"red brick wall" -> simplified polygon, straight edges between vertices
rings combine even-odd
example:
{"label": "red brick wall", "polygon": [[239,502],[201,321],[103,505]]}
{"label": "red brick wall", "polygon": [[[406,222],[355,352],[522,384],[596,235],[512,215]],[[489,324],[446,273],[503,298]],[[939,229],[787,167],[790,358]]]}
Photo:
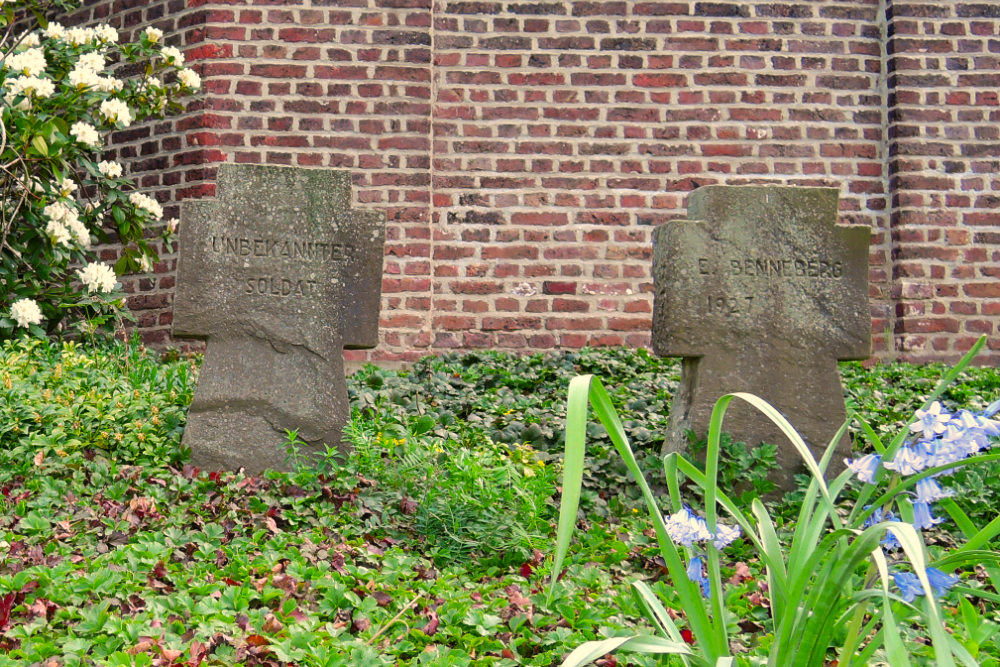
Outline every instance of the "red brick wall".
{"label": "red brick wall", "polygon": [[[90,0],[78,20],[108,17],[118,27],[157,25],[202,73],[206,91],[183,116],[122,134],[120,145],[139,181],[166,202],[213,193],[214,164],[224,161],[301,165],[351,170],[358,205],[386,211],[389,223],[379,359],[408,359],[434,350],[482,347],[541,349],[599,344],[649,344],[651,227],[684,214],[686,192],[706,183],[780,183],[839,187],[843,221],[873,227],[871,289],[875,351],[881,357],[954,359],[980,331],[995,334],[1000,314],[997,103],[1000,18],[995,4],[845,0],[710,2],[691,0],[337,0],[159,1]],[[175,257],[166,253],[154,277],[135,280],[133,303],[151,340],[168,336]],[[1000,362],[1000,342],[995,341],[988,361]]]}
{"label": "red brick wall", "polygon": [[967,348],[983,333],[991,335],[992,363],[1000,362],[1000,339],[997,328],[1000,317],[1000,105],[1000,3],[984,0],[977,2],[896,2],[892,3],[892,33],[889,42],[889,169],[893,194],[891,228],[897,344],[907,358],[921,360],[950,357]]}

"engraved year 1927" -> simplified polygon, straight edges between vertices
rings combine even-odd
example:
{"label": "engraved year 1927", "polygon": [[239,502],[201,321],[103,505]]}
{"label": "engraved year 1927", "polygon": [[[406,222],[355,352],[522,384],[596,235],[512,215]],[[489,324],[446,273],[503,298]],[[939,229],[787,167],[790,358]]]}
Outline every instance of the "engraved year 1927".
{"label": "engraved year 1927", "polygon": [[717,295],[715,296],[709,295],[707,298],[707,313],[712,314],[733,315],[748,312],[754,296],[749,296],[738,297]]}

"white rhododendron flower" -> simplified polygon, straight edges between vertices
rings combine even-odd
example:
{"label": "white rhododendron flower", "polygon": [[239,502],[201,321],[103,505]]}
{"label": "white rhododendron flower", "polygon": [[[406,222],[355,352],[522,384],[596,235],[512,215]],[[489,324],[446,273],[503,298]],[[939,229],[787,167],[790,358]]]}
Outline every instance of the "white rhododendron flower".
{"label": "white rhododendron flower", "polygon": [[178,48],[170,46],[163,48],[161,53],[167,62],[179,66],[184,63],[184,57]]}
{"label": "white rhododendron flower", "polygon": [[10,311],[11,315],[19,327],[27,328],[30,324],[39,325],[43,318],[38,304],[33,300],[29,298],[23,298],[12,304]]}
{"label": "white rhododendron flower", "polygon": [[100,85],[100,78],[95,70],[87,68],[81,68],[79,66],[70,71],[67,78],[70,86],[82,90],[88,88],[98,88]]}
{"label": "white rhododendron flower", "polygon": [[63,38],[66,34],[66,28],[57,22],[51,22],[43,29],[43,33],[47,38],[59,40]]}
{"label": "white rhododendron flower", "polygon": [[123,82],[119,79],[112,77],[98,77],[96,86],[98,90],[109,93],[121,91],[123,88]]}
{"label": "white rhododendron flower", "polygon": [[72,235],[68,227],[63,223],[54,219],[50,219],[46,227],[46,232],[55,245],[69,245],[72,240]]}
{"label": "white rhododendron flower", "polygon": [[119,37],[118,31],[113,27],[106,24],[100,24],[94,28],[94,32],[97,39],[104,43],[115,43],[118,41]]}
{"label": "white rhododendron flower", "polygon": [[102,102],[100,106],[100,112],[108,121],[120,124],[127,127],[131,124],[132,118],[131,113],[126,103],[120,100],[114,99],[110,99]]}
{"label": "white rhododendron flower", "polygon": [[52,95],[55,90],[54,83],[48,79],[31,76],[20,76],[8,82],[8,98],[12,98],[20,94],[31,95],[37,98],[46,98]]}
{"label": "white rhododendron flower", "polygon": [[89,231],[79,218],[79,214],[75,207],[69,206],[61,200],[43,207],[43,214],[50,219],[46,229],[55,244],[69,245],[74,236],[78,243],[85,248],[90,248],[91,240]]}
{"label": "white rhododendron flower", "polygon": [[74,27],[66,31],[64,40],[75,46],[79,46],[91,43],[95,40],[96,34],[93,28]]}
{"label": "white rhododendron flower", "polygon": [[43,208],[43,214],[50,219],[65,224],[73,217],[78,215],[75,209],[67,205],[62,201],[57,201],[48,205]]}
{"label": "white rhododendron flower", "polygon": [[201,88],[201,78],[199,74],[193,70],[189,69],[183,69],[178,72],[178,79],[181,83],[183,85],[189,88],[196,89]]}
{"label": "white rhododendron flower", "polygon": [[143,255],[139,262],[141,272],[147,273],[151,272],[153,268],[152,263],[150,259],[147,255]]}
{"label": "white rhododendron flower", "polygon": [[159,29],[153,27],[149,27],[145,29],[144,33],[149,40],[151,42],[155,43],[160,41],[163,37],[163,31]]}
{"label": "white rhododendron flower", "polygon": [[167,221],[166,225],[167,233],[171,234],[175,233],[177,229],[180,221],[176,218],[172,218]]}
{"label": "white rhododendron flower", "polygon": [[77,217],[67,222],[67,225],[69,229],[76,238],[78,244],[85,249],[89,249],[91,245],[91,238],[89,230],[87,228]]}
{"label": "white rhododendron flower", "polygon": [[117,178],[121,177],[123,170],[122,166],[118,162],[112,161],[102,161],[98,164],[98,168],[101,174],[108,178]]}
{"label": "white rhododendron flower", "polygon": [[129,201],[135,206],[146,211],[156,220],[161,219],[163,214],[162,208],[158,202],[146,195],[138,192],[134,192],[129,195]]}
{"label": "white rhododendron flower", "polygon": [[62,196],[67,197],[69,196],[78,189],[78,184],[70,178],[63,178],[61,182],[53,184]]}
{"label": "white rhododendron flower", "polygon": [[109,293],[113,291],[117,282],[117,278],[112,267],[106,264],[98,262],[90,262],[82,269],[77,271],[80,280],[87,288],[89,293],[100,292]]}
{"label": "white rhododendron flower", "polygon": [[90,146],[97,147],[100,145],[100,137],[96,129],[88,123],[80,121],[71,126],[71,135],[79,142]]}
{"label": "white rhododendron flower", "polygon": [[33,32],[24,36],[20,43],[21,47],[29,48],[38,47],[40,44],[40,40],[38,34]]}
{"label": "white rhododendron flower", "polygon": [[47,65],[44,52],[41,48],[30,48],[22,52],[9,56],[4,62],[4,66],[15,72],[29,76],[37,76],[43,73]]}
{"label": "white rhododendron flower", "polygon": [[106,59],[100,52],[89,52],[81,55],[77,63],[76,67],[90,69],[98,71],[103,70],[106,65]]}

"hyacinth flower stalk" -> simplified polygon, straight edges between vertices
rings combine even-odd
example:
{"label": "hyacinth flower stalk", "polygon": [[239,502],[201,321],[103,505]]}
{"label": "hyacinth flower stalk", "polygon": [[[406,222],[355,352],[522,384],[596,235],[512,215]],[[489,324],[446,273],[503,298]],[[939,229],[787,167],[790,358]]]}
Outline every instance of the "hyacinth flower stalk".
{"label": "hyacinth flower stalk", "polygon": [[[821,665],[836,657],[839,665],[866,665],[881,650],[892,665],[909,665],[909,654],[900,624],[925,627],[935,665],[976,664],[968,651],[945,631],[935,597],[960,586],[953,569],[964,564],[996,562],[997,554],[982,548],[1000,532],[1000,517],[978,531],[931,476],[947,469],[1000,456],[987,454],[930,467],[905,478],[887,472],[881,461],[890,461],[912,432],[909,427],[886,447],[867,423],[860,424],[876,452],[871,458],[857,461],[828,483],[824,475],[853,415],[832,438],[819,462],[792,426],[778,411],[757,396],[733,393],[718,400],[710,420],[705,472],[674,452],[663,459],[672,512],[667,519],[641,473],[619,419],[601,382],[592,376],[580,376],[571,381],[568,398],[563,493],[550,589],[551,598],[574,530],[582,482],[588,407],[593,410],[640,487],[680,609],[670,614],[648,585],[635,581],[633,591],[654,632],[585,643],[566,657],[563,666],[583,665],[617,649],[673,655],[677,664],[713,666],[734,664],[727,629],[719,546],[714,536],[730,533],[718,521],[720,510],[729,515],[743,537],[755,547],[764,566],[771,603],[765,630],[772,636],[767,665]],[[731,400],[745,400],[772,420],[790,441],[811,475],[790,541],[780,541],[764,503],[755,499],[747,516],[717,484],[723,418]],[[939,520],[930,504],[939,503],[967,535],[967,544],[932,562],[914,519],[925,524]],[[946,434],[949,426],[933,403],[986,342],[984,336],[942,381],[915,418],[921,433]],[[683,504],[680,493],[682,475],[704,491],[704,520]],[[856,473],[864,477],[859,501],[844,519],[841,497]],[[694,641],[686,643],[679,624],[685,623]],[[903,520],[895,520],[889,506],[898,508]],[[991,593],[966,588],[961,590],[986,597]],[[915,513],[915,504],[927,505]]]}

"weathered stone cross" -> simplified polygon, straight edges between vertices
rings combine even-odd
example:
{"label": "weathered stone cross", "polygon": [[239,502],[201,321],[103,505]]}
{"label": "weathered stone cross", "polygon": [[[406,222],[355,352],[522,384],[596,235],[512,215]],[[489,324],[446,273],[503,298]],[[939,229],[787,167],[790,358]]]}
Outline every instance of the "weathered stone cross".
{"label": "weathered stone cross", "polygon": [[[738,391],[758,394],[780,410],[809,444],[817,458],[847,416],[836,361],[869,357],[871,324],[868,302],[868,260],[870,233],[868,226],[837,226],[838,198],[836,189],[765,186],[705,186],[694,191],[688,201],[688,219],[665,223],[654,231],[654,280],[653,347],[658,355],[683,357],[682,384],[673,401],[667,449],[683,449],[688,429],[704,438],[713,405],[722,394]],[[738,399],[730,404],[722,429],[753,446],[763,441],[778,445],[778,460],[782,468],[781,484],[787,489],[793,482],[792,473],[800,470],[801,460],[771,421]],[[849,454],[846,437],[831,468],[842,467],[841,458]]]}
{"label": "weathered stone cross", "polygon": [[342,349],[372,347],[377,344],[385,226],[383,213],[350,209],[351,185],[349,173],[281,167],[222,164],[218,170],[217,199],[182,203],[177,286],[174,309],[173,335],[207,338],[206,353],[182,442],[192,449],[192,462],[204,468],[245,468],[251,472],[285,467],[286,430],[295,430],[314,452],[323,443],[341,447],[341,431],[348,414]]}

